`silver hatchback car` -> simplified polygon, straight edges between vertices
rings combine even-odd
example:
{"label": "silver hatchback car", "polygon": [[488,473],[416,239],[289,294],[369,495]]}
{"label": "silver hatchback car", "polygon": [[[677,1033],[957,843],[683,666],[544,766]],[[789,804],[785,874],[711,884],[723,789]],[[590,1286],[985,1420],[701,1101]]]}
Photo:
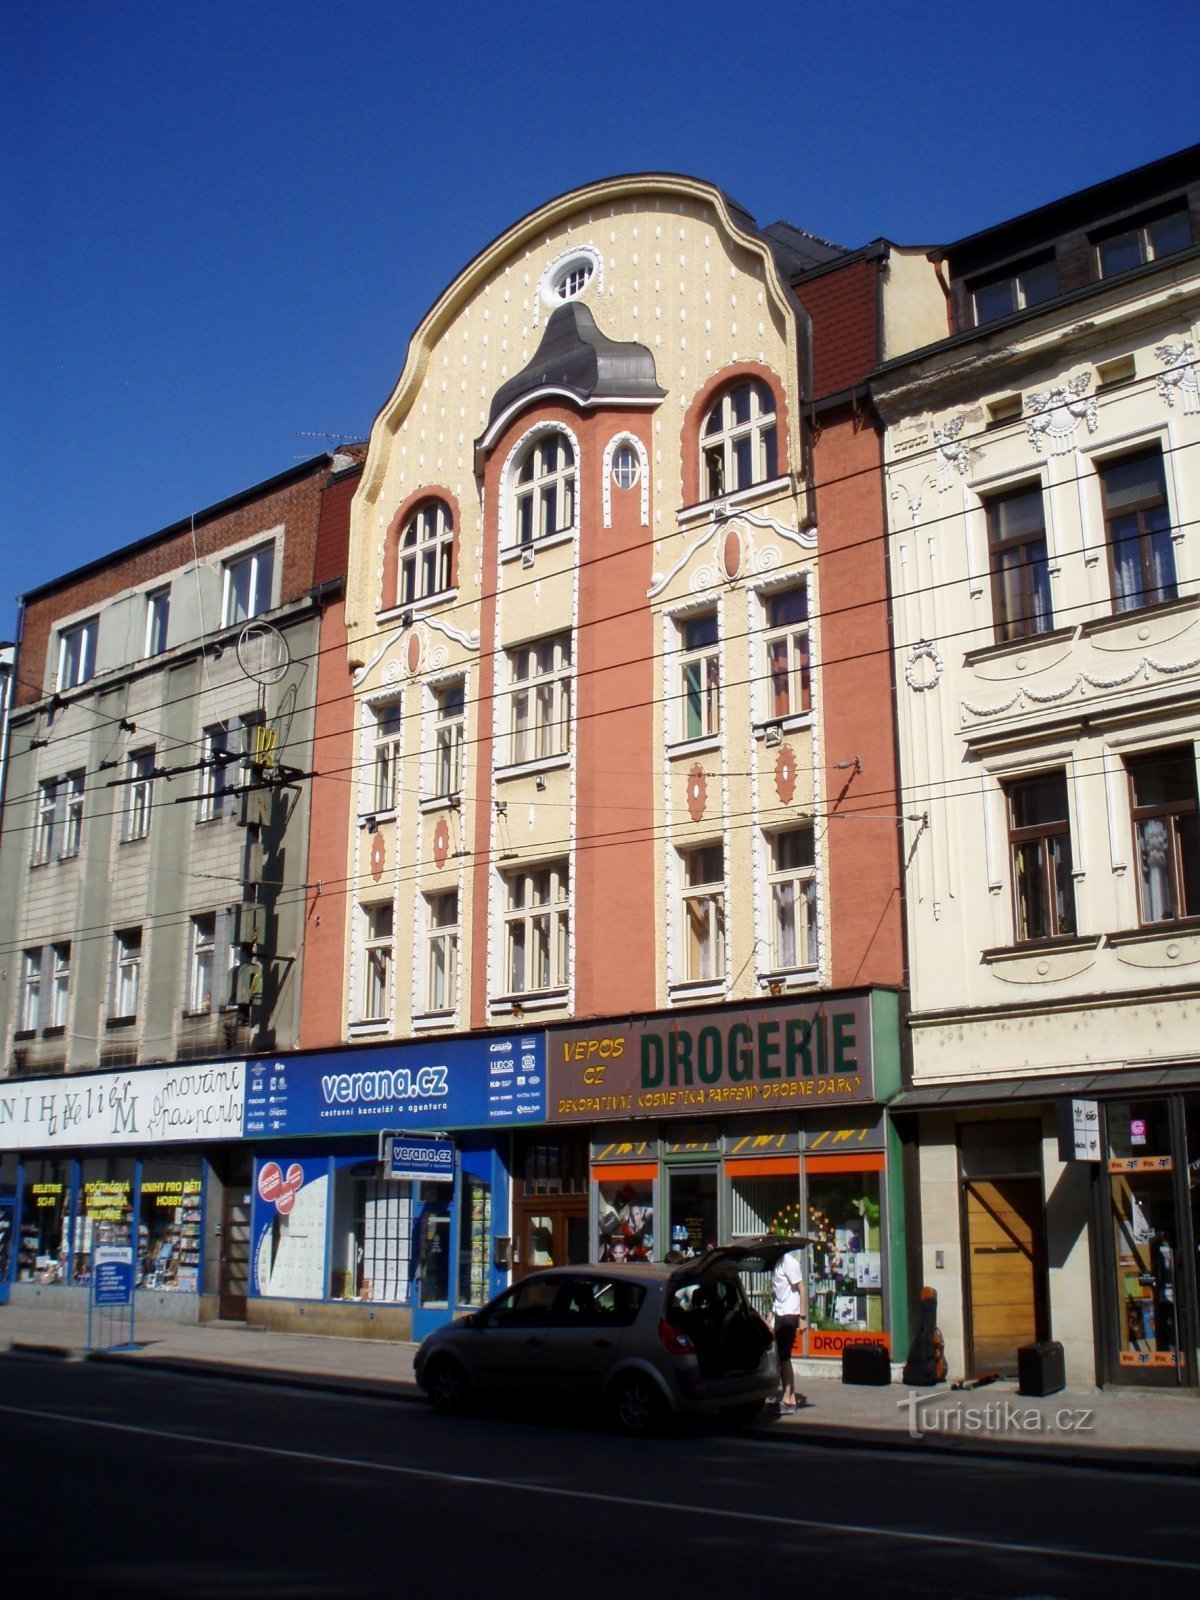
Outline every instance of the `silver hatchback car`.
{"label": "silver hatchback car", "polygon": [[778,1366],[772,1333],[748,1300],[738,1268],[769,1271],[781,1255],[804,1241],[767,1237],[714,1249],[681,1264],[596,1264],[547,1268],[528,1275],[483,1307],[430,1334],[421,1345],[414,1365],[417,1380],[438,1412],[459,1413],[484,1400],[525,1401],[550,1407],[601,1407],[628,1435],[648,1434],[672,1416],[719,1413],[734,1420],[751,1421],[778,1389]]}

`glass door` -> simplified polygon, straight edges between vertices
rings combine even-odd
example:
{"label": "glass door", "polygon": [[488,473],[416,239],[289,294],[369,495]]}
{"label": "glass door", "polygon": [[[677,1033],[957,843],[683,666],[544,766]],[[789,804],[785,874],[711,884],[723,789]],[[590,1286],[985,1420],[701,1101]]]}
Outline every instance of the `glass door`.
{"label": "glass door", "polygon": [[1116,1336],[1114,1380],[1177,1383],[1189,1381],[1180,1342],[1182,1304],[1179,1221],[1168,1100],[1113,1102],[1107,1108],[1109,1212],[1115,1258]]}
{"label": "glass door", "polygon": [[719,1168],[715,1165],[705,1166],[668,1167],[668,1223],[665,1244],[673,1259],[690,1259],[719,1243]]}

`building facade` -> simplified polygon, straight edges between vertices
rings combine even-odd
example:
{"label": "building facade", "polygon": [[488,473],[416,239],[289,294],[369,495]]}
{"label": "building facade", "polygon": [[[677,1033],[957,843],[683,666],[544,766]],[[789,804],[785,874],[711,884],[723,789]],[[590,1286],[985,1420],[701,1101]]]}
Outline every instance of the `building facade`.
{"label": "building facade", "polygon": [[919,1141],[923,1281],[937,1286],[952,1371],[1013,1370],[1017,1346],[1052,1337],[1064,1343],[1072,1381],[1197,1383],[1196,1245],[1200,1239],[1200,1064],[1196,977],[1200,955],[1200,821],[1197,816],[1200,686],[1200,395],[1196,362],[1200,290],[1200,150],[1192,150],[1004,224],[938,252],[952,318],[950,337],[880,369],[871,390],[887,425],[887,479],[909,919],[913,1080],[893,1114]]}

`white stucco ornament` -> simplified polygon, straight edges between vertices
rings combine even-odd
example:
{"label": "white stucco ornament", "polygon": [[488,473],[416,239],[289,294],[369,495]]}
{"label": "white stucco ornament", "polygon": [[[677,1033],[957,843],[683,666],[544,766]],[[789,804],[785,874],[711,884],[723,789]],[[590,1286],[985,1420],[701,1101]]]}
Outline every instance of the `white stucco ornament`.
{"label": "white stucco ornament", "polygon": [[969,446],[960,436],[967,420],[965,415],[961,414],[948,422],[934,428],[934,441],[937,453],[938,485],[939,494],[952,487],[953,475],[956,469],[960,477],[965,476],[969,462]]}
{"label": "white stucco ornament", "polygon": [[908,685],[914,692],[922,692],[936,687],[944,671],[943,659],[935,646],[930,641],[918,641],[911,649],[905,664],[905,678]]}
{"label": "white stucco ornament", "polygon": [[1180,397],[1185,415],[1200,412],[1200,390],[1191,340],[1183,340],[1175,343],[1169,342],[1157,347],[1154,353],[1168,370],[1157,375],[1157,389],[1159,395],[1172,409],[1176,392]]}
{"label": "white stucco ornament", "polygon": [[1098,406],[1095,396],[1085,394],[1092,381],[1092,373],[1080,374],[1068,384],[1043,393],[1032,393],[1027,398],[1028,411],[1027,428],[1030,442],[1037,452],[1041,453],[1043,442],[1047,441],[1051,454],[1065,454],[1073,448],[1073,441],[1080,421],[1086,421],[1089,433],[1094,433],[1098,425]]}

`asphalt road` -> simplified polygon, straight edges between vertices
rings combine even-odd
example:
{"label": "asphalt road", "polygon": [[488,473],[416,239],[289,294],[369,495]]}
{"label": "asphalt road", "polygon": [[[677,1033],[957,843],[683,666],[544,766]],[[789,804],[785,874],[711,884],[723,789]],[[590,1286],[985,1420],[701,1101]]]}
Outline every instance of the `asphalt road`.
{"label": "asphalt road", "polygon": [[828,1596],[1079,1597],[1192,1594],[1200,1578],[1200,1482],[1151,1474],[915,1456],[909,1452],[833,1448],[710,1430],[634,1443],[583,1422],[503,1417],[440,1420],[421,1404],[348,1398],[256,1384],[0,1355],[0,1566],[6,1592],[46,1600],[308,1597],[519,1596],[607,1600],[785,1593]]}

